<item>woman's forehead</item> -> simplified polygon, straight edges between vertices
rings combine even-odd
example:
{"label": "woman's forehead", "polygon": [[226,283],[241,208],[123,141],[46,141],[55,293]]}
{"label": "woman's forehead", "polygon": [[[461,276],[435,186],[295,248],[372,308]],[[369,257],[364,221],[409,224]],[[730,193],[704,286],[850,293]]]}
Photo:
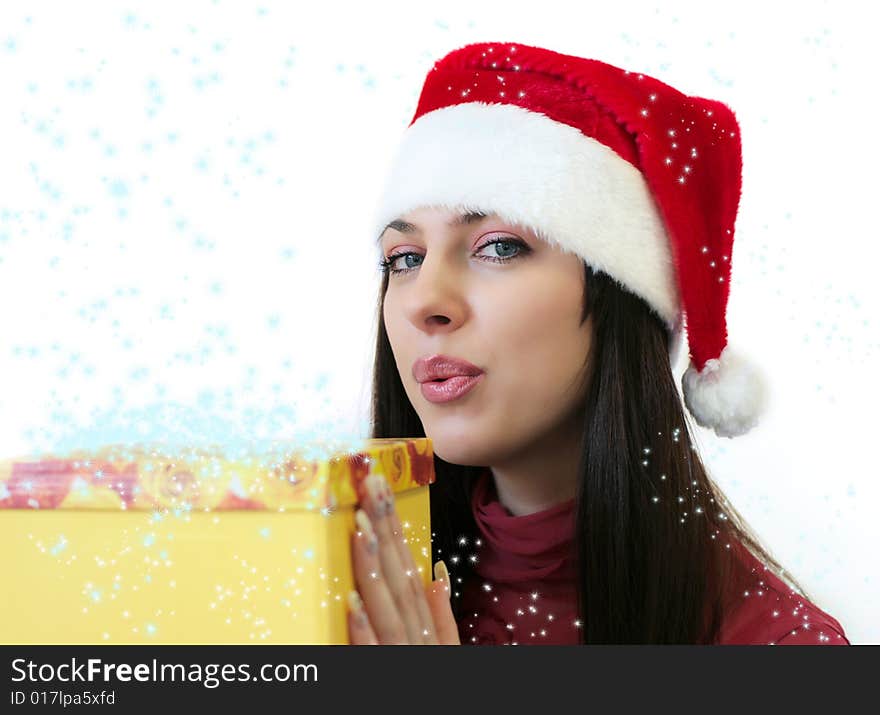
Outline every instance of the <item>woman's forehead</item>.
{"label": "woman's forehead", "polygon": [[[386,230],[391,229],[409,235],[417,235],[423,232],[428,225],[438,223],[443,228],[453,231],[465,226],[496,224],[501,224],[517,230],[531,233],[538,237],[537,233],[530,228],[495,211],[479,209],[455,208],[427,206],[414,209],[401,215],[386,226]],[[383,231],[383,237],[387,234]]]}
{"label": "woman's forehead", "polygon": [[423,206],[409,211],[398,217],[396,221],[401,223],[413,225],[417,227],[426,222],[443,221],[447,226],[452,227],[477,223],[487,219],[499,217],[494,212],[475,209],[439,207],[435,206]]}

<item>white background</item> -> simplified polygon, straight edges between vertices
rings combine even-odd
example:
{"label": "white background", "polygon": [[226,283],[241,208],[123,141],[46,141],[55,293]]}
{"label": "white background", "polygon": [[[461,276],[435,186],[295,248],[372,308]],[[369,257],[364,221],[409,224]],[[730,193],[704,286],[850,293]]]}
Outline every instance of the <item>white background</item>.
{"label": "white background", "polygon": [[368,229],[384,170],[416,106],[424,75],[444,53],[473,41],[515,41],[600,60],[654,76],[686,93],[726,101],[738,115],[744,149],[744,186],[737,227],[728,318],[730,342],[761,365],[772,382],[771,406],[760,428],[732,441],[699,429],[698,444],[712,474],[771,550],[843,625],[852,642],[880,642],[877,542],[878,471],[873,452],[878,354],[877,222],[876,45],[862,2],[755,3],[748,12],[731,3],[445,2],[440,4],[239,2],[204,0],[185,3],[3,2],[0,13],[0,459],[44,448],[86,447],[132,439],[173,437],[189,440],[356,438],[367,434],[368,385],[379,275]]}

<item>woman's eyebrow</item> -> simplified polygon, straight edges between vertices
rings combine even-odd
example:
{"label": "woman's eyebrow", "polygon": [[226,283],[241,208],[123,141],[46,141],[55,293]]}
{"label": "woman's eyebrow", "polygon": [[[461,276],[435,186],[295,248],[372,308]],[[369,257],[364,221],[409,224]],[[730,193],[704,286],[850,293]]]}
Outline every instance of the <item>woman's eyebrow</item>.
{"label": "woman's eyebrow", "polygon": [[[468,212],[457,215],[447,222],[447,226],[452,227],[477,223],[488,216],[489,214],[476,211],[474,212]],[[396,219],[388,224],[380,235],[380,239],[386,230],[390,228],[406,234],[420,233],[420,229],[415,225],[400,219]]]}

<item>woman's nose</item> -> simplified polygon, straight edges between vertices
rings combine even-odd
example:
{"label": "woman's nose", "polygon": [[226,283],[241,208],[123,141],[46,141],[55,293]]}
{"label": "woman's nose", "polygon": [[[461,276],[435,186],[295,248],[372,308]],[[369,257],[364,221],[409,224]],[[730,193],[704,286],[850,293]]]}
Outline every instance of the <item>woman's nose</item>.
{"label": "woman's nose", "polygon": [[447,324],[464,312],[461,278],[449,261],[444,261],[439,257],[431,257],[420,264],[407,302],[414,322],[422,327],[429,322],[433,324]]}

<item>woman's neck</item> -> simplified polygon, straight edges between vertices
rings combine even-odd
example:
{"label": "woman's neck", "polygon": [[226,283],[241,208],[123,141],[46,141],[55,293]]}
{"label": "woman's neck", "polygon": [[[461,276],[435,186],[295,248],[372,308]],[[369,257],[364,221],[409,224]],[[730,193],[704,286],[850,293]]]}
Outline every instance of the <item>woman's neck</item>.
{"label": "woman's neck", "polygon": [[574,498],[577,492],[578,476],[577,472],[580,459],[580,425],[573,425],[568,435],[559,434],[555,440],[543,439],[539,448],[533,448],[489,467],[500,503],[515,517],[539,512]]}

